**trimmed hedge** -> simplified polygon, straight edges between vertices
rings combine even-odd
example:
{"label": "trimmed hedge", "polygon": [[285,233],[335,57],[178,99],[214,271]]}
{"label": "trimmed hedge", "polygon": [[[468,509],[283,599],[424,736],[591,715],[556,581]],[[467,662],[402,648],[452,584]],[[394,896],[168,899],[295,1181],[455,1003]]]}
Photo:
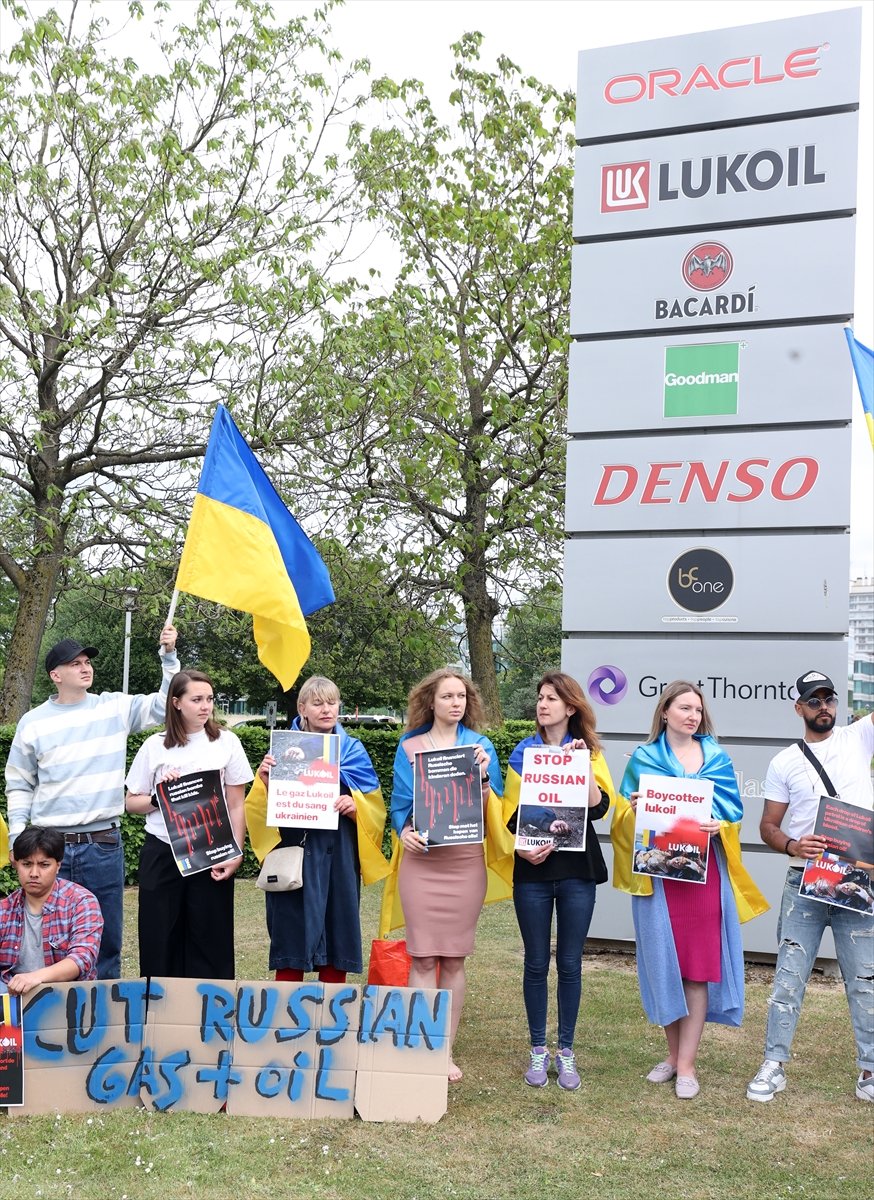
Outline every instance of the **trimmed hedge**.
{"label": "trimmed hedge", "polygon": [[[358,728],[354,733],[367,749],[382,787],[387,810],[390,806],[394,759],[402,730],[387,728]],[[121,820],[121,826],[125,858],[125,882],[136,885],[140,850],[145,837],[144,822],[141,817],[124,813]],[[504,773],[511,752],[517,742],[533,732],[533,722],[514,720],[506,723],[498,730],[486,732],[495,747]],[[239,724],[232,729],[240,739],[249,762],[255,770],[269,747],[269,731],[263,724]],[[244,861],[238,873],[243,878],[257,877],[259,866],[247,838],[244,850]],[[15,729],[12,725],[0,726],[0,766],[5,766]],[[11,866],[5,865],[0,870],[0,895],[8,894],[17,884],[17,877]],[[127,748],[127,768],[143,742],[154,730],[129,736]],[[388,857],[390,845],[390,834],[387,820],[383,848]],[[7,816],[5,789],[0,797],[0,812]]]}

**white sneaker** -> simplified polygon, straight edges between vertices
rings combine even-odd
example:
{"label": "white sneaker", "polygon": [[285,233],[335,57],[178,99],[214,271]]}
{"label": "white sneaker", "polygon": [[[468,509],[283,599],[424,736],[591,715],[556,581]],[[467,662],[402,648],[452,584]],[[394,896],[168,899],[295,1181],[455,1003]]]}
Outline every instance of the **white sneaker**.
{"label": "white sneaker", "polygon": [[768,1102],[772,1100],[775,1094],[784,1090],[786,1086],[786,1077],[781,1063],[774,1060],[765,1060],[760,1067],[756,1075],[747,1087],[746,1098],[753,1101]]}
{"label": "white sneaker", "polygon": [[866,1077],[860,1074],[856,1084],[855,1093],[856,1098],[863,1101],[874,1102],[874,1075],[870,1075]]}

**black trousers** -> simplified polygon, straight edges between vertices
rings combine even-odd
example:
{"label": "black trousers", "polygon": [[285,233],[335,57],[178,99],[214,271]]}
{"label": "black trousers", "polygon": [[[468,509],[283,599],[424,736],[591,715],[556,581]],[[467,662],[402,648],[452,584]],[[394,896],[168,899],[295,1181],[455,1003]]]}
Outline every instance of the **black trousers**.
{"label": "black trousers", "polygon": [[169,845],[147,833],[140,855],[138,925],[140,974],[144,976],[163,976],[185,978],[231,979],[235,978],[234,937],[234,879],[216,882],[208,871],[186,876],[180,874]]}

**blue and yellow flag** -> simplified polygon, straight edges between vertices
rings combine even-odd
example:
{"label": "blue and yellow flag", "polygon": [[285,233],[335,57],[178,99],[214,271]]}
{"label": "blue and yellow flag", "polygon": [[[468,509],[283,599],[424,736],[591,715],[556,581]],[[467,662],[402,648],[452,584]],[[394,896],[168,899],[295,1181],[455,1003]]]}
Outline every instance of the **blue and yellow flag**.
{"label": "blue and yellow flag", "polygon": [[870,439],[874,447],[874,352],[856,339],[850,327],[844,329],[856,377]]}
{"label": "blue and yellow flag", "polygon": [[176,581],[178,589],[251,614],[259,659],[287,691],[293,684],[310,653],[310,638],[304,617],[335,600],[327,569],[312,543],[285,506],[223,405],[216,411]]}

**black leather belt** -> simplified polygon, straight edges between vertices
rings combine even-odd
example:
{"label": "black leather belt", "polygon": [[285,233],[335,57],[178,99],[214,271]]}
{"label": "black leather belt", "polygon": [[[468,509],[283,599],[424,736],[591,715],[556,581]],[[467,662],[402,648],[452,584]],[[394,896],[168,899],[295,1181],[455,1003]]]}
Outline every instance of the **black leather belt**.
{"label": "black leather belt", "polygon": [[118,831],[118,827],[112,827],[112,828],[89,833],[83,832],[75,833],[69,832],[64,834],[65,843],[69,845],[77,845],[95,843],[111,843],[115,842]]}

